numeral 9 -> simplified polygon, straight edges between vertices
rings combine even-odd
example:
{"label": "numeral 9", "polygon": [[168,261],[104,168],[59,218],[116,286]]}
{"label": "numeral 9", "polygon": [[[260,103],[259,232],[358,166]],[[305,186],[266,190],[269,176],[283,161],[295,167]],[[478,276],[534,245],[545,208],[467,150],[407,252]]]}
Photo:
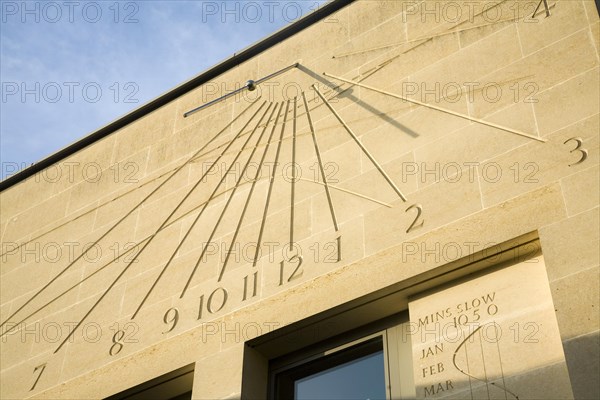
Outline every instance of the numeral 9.
{"label": "numeral 9", "polygon": [[166,324],[172,324],[170,328],[167,331],[163,332],[163,334],[171,332],[176,326],[178,322],[179,318],[179,312],[177,308],[171,308],[166,311],[166,312],[163,318],[163,322]]}

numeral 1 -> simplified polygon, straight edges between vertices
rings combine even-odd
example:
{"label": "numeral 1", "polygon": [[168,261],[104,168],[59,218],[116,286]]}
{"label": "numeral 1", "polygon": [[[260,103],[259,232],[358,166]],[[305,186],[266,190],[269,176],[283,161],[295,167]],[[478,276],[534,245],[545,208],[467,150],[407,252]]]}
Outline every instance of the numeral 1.
{"label": "numeral 1", "polygon": [[[258,271],[255,271],[252,275],[253,279],[252,290],[252,295],[249,297],[255,297],[257,294],[257,277]],[[245,276],[244,278],[244,282],[243,297],[242,301],[245,301],[248,297],[248,280],[249,276]]]}
{"label": "numeral 1", "polygon": [[40,370],[39,374],[35,380],[30,390],[30,391],[34,390],[46,367],[47,363],[45,363],[35,367],[35,368],[33,372],[34,374],[39,370]]}

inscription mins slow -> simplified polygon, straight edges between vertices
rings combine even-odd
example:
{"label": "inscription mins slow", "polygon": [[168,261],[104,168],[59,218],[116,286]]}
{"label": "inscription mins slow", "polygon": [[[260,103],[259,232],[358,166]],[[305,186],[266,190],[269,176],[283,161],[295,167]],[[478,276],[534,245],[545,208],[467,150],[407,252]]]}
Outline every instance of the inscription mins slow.
{"label": "inscription mins slow", "polygon": [[456,327],[460,325],[465,325],[470,322],[478,322],[481,318],[481,314],[492,316],[497,314],[498,308],[494,303],[495,296],[496,292],[492,292],[457,304],[453,307],[451,306],[427,315],[423,317],[418,318],[418,329],[425,328],[430,324],[435,323],[439,323],[449,318],[452,318],[452,326]]}

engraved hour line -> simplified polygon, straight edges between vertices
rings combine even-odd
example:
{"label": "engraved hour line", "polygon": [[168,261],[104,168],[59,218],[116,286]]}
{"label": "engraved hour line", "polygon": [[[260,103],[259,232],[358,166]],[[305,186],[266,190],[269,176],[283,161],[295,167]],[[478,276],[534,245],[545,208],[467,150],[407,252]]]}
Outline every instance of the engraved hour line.
{"label": "engraved hour line", "polygon": [[291,193],[290,224],[290,240],[289,245],[291,250],[294,240],[294,216],[295,194],[296,172],[296,145],[297,123],[297,97],[294,97],[294,101],[293,108],[294,106],[293,119],[292,142],[292,174],[291,189]]}
{"label": "engraved hour line", "polygon": [[[225,205],[222,210],[220,215],[214,226],[212,231],[190,275],[179,297],[183,298],[195,274],[208,248],[208,244],[211,243],[214,236],[239,186],[241,181],[244,177],[245,172],[255,153],[266,130],[266,126],[262,131],[258,139],[241,172],[239,177],[234,186]],[[227,176],[233,167],[241,153],[240,151],[231,164],[227,171],[221,179],[218,186],[220,186]],[[267,115],[266,111],[265,114],[257,126],[253,130],[243,147],[250,141],[250,139],[258,129],[262,120]]]}
{"label": "engraved hour line", "polygon": [[118,256],[101,267],[80,281],[64,291],[25,317],[11,328],[1,334],[0,333],[0,337],[4,336],[5,334],[9,333],[19,326],[29,318],[36,314],[40,311],[47,307],[66,294],[97,274],[113,263],[126,255],[132,251],[137,248],[138,245],[148,240],[151,236],[148,236],[134,246],[124,251]]}
{"label": "engraved hour line", "polygon": [[248,106],[220,131],[214,136],[200,149],[196,152],[181,165],[177,168],[162,182],[155,188],[127,213],[109,229],[103,234],[90,246],[86,249],[68,265],[47,283],[34,294],[5,320],[0,326],[0,327],[4,326],[7,322],[25,307],[35,298],[53,283],[76,263],[80,259],[86,255],[88,251],[101,241],[105,237],[122,222],[171,179],[176,174],[187,165],[233,124],[236,121],[252,107],[261,97],[258,97],[255,101]]}
{"label": "engraved hour line", "polygon": [[[467,346],[465,344],[465,356],[467,364],[467,372],[470,374],[470,368],[468,352]],[[472,379],[471,375],[469,375],[468,375],[470,391],[471,400],[475,399],[474,398],[473,396]],[[455,353],[455,355],[458,350],[458,348]]]}
{"label": "engraved hour line", "polygon": [[486,389],[488,397],[488,400],[490,397],[489,388],[487,372],[484,353],[482,340],[481,335],[480,333],[479,335],[479,340],[481,353],[482,359],[482,364],[484,372],[484,377],[486,385]]}
{"label": "engraved hour line", "polygon": [[[496,344],[499,360],[500,369],[502,378],[503,386],[505,389],[506,385],[505,378],[503,370],[502,361],[499,344],[499,339],[498,332],[499,331],[495,330],[496,336]],[[507,393],[506,389],[505,391],[505,400],[508,400]],[[494,325],[496,325],[495,321],[493,321]]]}
{"label": "engraved hour line", "polygon": [[[60,298],[86,281],[90,279],[95,275],[103,270],[111,264],[117,261],[131,252],[137,249],[138,246],[154,236],[154,234],[146,237],[138,242],[133,246],[123,252],[115,258],[104,265],[86,277],[76,284],[67,289],[57,296],[25,317],[19,322],[17,324],[0,335],[0,337],[11,332],[19,326],[23,322],[40,311],[47,307]],[[362,194],[332,185],[329,185],[330,188],[350,194],[371,201],[392,209],[392,205],[376,199],[366,196]],[[205,205],[208,201],[205,201],[182,216],[172,221],[157,233],[161,232],[171,226],[182,218],[190,214],[199,208]],[[304,178],[298,178],[298,179],[306,182],[325,186],[324,183]],[[235,188],[231,188],[218,194],[215,198],[232,190]],[[261,179],[255,178],[252,182],[253,186]],[[231,245],[228,254],[232,251]]]}
{"label": "engraved hour line", "polygon": [[[197,162],[206,156],[226,146],[229,142],[226,142],[208,150],[204,153],[198,155],[194,155],[194,158],[189,162]],[[43,236],[49,232],[42,232],[38,236],[21,243],[18,247],[14,248],[15,251],[26,245]],[[153,181],[155,181],[166,176],[171,172],[178,168],[177,166],[154,179]],[[66,226],[70,222],[66,222],[56,227],[59,228]],[[10,250],[8,250],[3,253],[0,253],[0,257],[5,256]],[[223,194],[233,189],[232,188],[220,193]],[[96,207],[87,213],[95,211],[99,207]],[[188,214],[195,209],[193,209],[184,215],[190,215]],[[197,208],[203,205],[205,203],[201,203]],[[242,137],[246,135],[246,133],[240,136]],[[178,221],[181,217],[180,217],[174,221]],[[138,243],[142,242],[148,238],[148,237]],[[298,135],[302,137],[302,134]],[[85,215],[85,213],[81,215]]]}
{"label": "engraved hour line", "polygon": [[[349,85],[347,88],[341,89],[342,84],[331,88],[327,88],[323,91],[327,96],[331,92],[333,92],[340,88],[340,91],[335,93],[329,97],[329,101],[343,94],[352,88],[353,85]],[[386,61],[373,69],[372,71],[367,71],[363,77],[359,81],[365,80],[366,79],[377,72],[384,67],[393,61],[393,59],[389,59],[391,60]],[[313,111],[321,106],[323,104],[317,104],[313,109]],[[397,56],[393,58],[400,57]]]}
{"label": "engraved hour line", "polygon": [[[96,301],[83,317],[60,344],[54,352],[57,353],[72,336],[103,299],[117,283],[139,256],[152,241],[156,235],[153,235],[144,245],[140,250],[124,268],[109,286]],[[198,185],[196,184],[177,205],[175,208],[162,223],[155,233],[161,230],[165,226],[195,188]],[[257,115],[267,102],[265,100],[262,105],[255,112],[236,136],[236,139]],[[231,143],[235,142],[235,137],[234,139]]]}
{"label": "engraved hour line", "polygon": [[[357,78],[359,83],[363,81],[385,67],[398,58],[414,49],[439,36],[460,32],[460,31],[455,30],[450,32],[424,38],[411,40],[414,41],[418,41],[422,40],[422,42],[394,56],[374,67],[371,71],[367,71],[363,77],[359,79]],[[482,10],[480,13],[474,15],[474,17],[478,16],[498,6],[503,2],[499,2],[490,8]],[[369,51],[369,49],[366,50],[343,54],[336,56],[331,57],[333,58],[339,57],[338,58],[366,51]],[[502,22],[507,22],[511,20],[518,20],[518,18],[509,19],[495,22],[490,25],[493,25]],[[341,94],[351,88],[353,84],[339,93],[331,97],[331,99]],[[449,29],[454,28],[468,21],[468,20],[459,23]],[[487,26],[485,25],[479,25],[479,26],[467,29],[473,29]],[[550,8],[552,8],[557,4],[553,4]],[[412,41],[406,41],[405,43],[409,43]],[[534,13],[533,17],[535,17]]]}
{"label": "engraved hour line", "polygon": [[392,97],[415,104],[451,115],[473,122],[498,129],[524,137],[541,142],[546,142],[546,140],[529,134],[506,127],[462,114],[443,108],[415,100],[389,92],[368,85],[325,73],[323,75],[345,82],[354,84],[358,86]]}
{"label": "engraved hour line", "polygon": [[266,129],[271,120],[271,119],[277,109],[277,115],[264,151],[250,189],[243,209],[241,214],[235,231],[222,266],[219,277],[219,282],[226,268],[233,249],[234,244],[240,231],[249,203],[254,191],[257,182],[258,182],[261,170],[269,148],[279,120],[284,103],[283,102],[279,104],[279,111],[276,105],[264,129]]}
{"label": "engraved hour line", "polygon": [[546,18],[550,16],[550,8],[557,4],[553,4],[555,5],[549,7],[548,4],[547,0],[540,0],[540,1],[533,14],[532,13],[532,18],[536,18],[535,17],[542,3],[544,4],[546,14]]}
{"label": "engraved hour line", "polygon": [[[334,87],[330,90],[323,91],[328,95],[331,91],[340,90],[328,98],[333,99],[340,96],[345,93],[349,91],[352,87],[352,85],[342,90],[343,83]],[[361,80],[361,81],[367,78],[380,70],[394,60],[390,60],[380,66],[374,71],[370,72],[365,76]],[[408,132],[412,136],[419,136],[400,124],[396,121],[392,121],[394,125],[398,128]],[[378,115],[377,110],[372,107],[367,106],[363,105],[363,107],[372,113]],[[309,73],[305,67],[299,67],[299,69],[308,74],[312,76],[312,73]],[[351,94],[348,96],[354,101],[360,101],[356,97]],[[312,109],[314,110],[318,109],[323,104],[318,104]]]}
{"label": "engraved hour line", "polygon": [[[191,283],[196,272],[208,248],[208,244],[212,242],[214,236],[236,192],[240,185],[248,166],[252,160],[257,148],[260,144],[266,130],[264,127],[248,158],[234,186],[234,188],[231,192],[217,220],[209,237],[195,265],[192,270],[188,279],[179,297],[183,298],[188,288]],[[241,154],[241,150],[232,162],[227,171],[223,176],[217,187],[221,185],[225,180],[229,173],[233,168],[238,159]],[[260,126],[262,121],[267,114],[272,104],[271,104],[257,125],[252,131],[244,145],[244,149]]]}
{"label": "engraved hour line", "polygon": [[[251,133],[236,154],[225,174],[223,175],[199,213],[195,218],[185,235],[182,241],[178,244],[177,249],[172,253],[171,259],[173,258],[181,246],[183,241],[188,237],[192,230],[196,225],[203,213],[215,196],[220,187],[226,179],[229,173],[248,144],[264,118],[267,114],[272,104],[270,104],[260,118],[256,125],[252,130]],[[217,161],[213,162],[207,172],[210,172],[222,155],[225,154],[229,147],[223,150]],[[249,124],[250,120],[247,124],[242,127],[234,139],[238,139],[242,134]],[[156,284],[162,275],[162,271],[155,283]],[[143,301],[140,305],[140,309],[143,303]],[[263,106],[267,103],[265,102]],[[206,248],[202,251],[204,252]],[[155,285],[153,285],[152,290]],[[147,297],[150,292],[148,292]]]}
{"label": "engraved hour line", "polygon": [[256,245],[256,249],[253,261],[253,268],[257,265],[258,256],[259,256],[261,242],[263,234],[270,201],[279,158],[282,143],[286,125],[289,110],[290,100],[288,100],[286,105],[286,109],[284,115],[281,132],[279,139],[276,153],[272,172],[269,184],[269,187],[266,200],[265,202],[265,206],[261,222],[258,239]]}
{"label": "engraved hour line", "polygon": [[[172,221],[159,231],[142,239],[127,250],[125,250],[115,258],[104,265],[74,285],[64,291],[31,313],[6,331],[0,334],[1,337],[19,327],[19,325],[27,320],[27,319],[41,311],[69,292],[74,289],[100,272],[110,265],[139,247],[138,246],[157,234],[168,228],[183,218],[192,213],[199,208],[205,205],[209,201],[205,201],[189,211],[185,214]],[[392,206],[388,204],[345,189],[332,186],[329,187],[338,190],[364,198],[385,206],[391,208]],[[298,179],[311,183],[323,185],[321,182],[317,182],[303,178]],[[219,196],[228,193],[235,188],[231,188],[216,195],[215,198]],[[246,182],[255,184],[257,181],[268,178],[262,178],[260,179],[255,179],[251,182]]]}
{"label": "engraved hour line", "polygon": [[[367,71],[361,79],[355,78],[354,80],[358,79],[358,83],[363,81],[385,67],[398,58],[414,49],[435,38],[449,34],[458,33],[465,30],[453,30],[453,31],[432,36],[399,43],[396,45],[400,45],[404,43],[409,43],[415,41],[422,41],[422,42],[392,57],[373,68],[371,71]],[[361,50],[354,52],[347,53],[336,56],[335,55],[331,58],[339,58],[351,55],[378,49],[380,48],[370,48],[372,49]],[[472,17],[478,16],[496,7],[505,1],[502,1],[492,6],[491,8],[485,9]],[[496,21],[488,25],[493,25],[503,22],[509,22],[513,20],[519,20],[519,17]],[[550,15],[549,10],[555,7],[556,2],[548,7],[546,3],[545,5],[547,17]],[[352,87],[352,85],[345,89],[330,98],[333,98],[343,93]],[[465,29],[466,30],[471,29],[476,29],[487,26],[487,24]],[[468,21],[468,20],[459,23],[449,29],[455,28]],[[382,49],[386,47],[395,47],[396,43],[391,45],[379,47]],[[535,18],[537,13],[537,9],[531,17],[531,18]],[[547,0],[539,0],[538,9],[542,2]],[[333,89],[341,87],[337,86]]]}
{"label": "engraved hour line", "polygon": [[[167,262],[146,294],[131,318],[133,320],[137,315],[152,292],[166,271],[169,266],[199,220],[205,210],[214,197],[221,184],[226,178],[228,174],[225,174],[208,199],[204,204],[202,208],[190,226],[182,239],[181,239]],[[192,189],[193,191],[197,185],[203,182],[204,178],[211,172],[214,167],[236,140],[240,138],[244,130],[248,125],[250,121],[238,132],[238,133],[234,138],[226,147],[208,169],[200,178]],[[256,127],[252,131],[238,152],[228,171],[229,171],[243,151],[270,108],[272,106],[269,105],[259,120]],[[258,113],[266,103],[266,101],[257,112]]]}
{"label": "engraved hour line", "polygon": [[302,91],[302,96],[310,129],[314,147],[317,158],[322,179],[323,179],[323,184],[328,202],[332,219],[333,225],[336,232],[338,232],[339,228],[337,222],[335,211],[332,200],[326,175],[325,174],[320,152],[312,120],[305,93]]}
{"label": "engraved hour line", "polygon": [[[425,41],[411,47],[400,53],[382,62],[378,65],[371,69],[365,72],[361,78],[360,74],[357,78],[353,79],[358,81],[356,82],[361,82],[378,72],[394,61],[399,58],[403,55],[420,46],[428,41],[433,39],[428,38],[426,39],[421,39]],[[331,99],[339,95],[352,88],[354,85],[351,84],[350,86],[334,96],[329,99]]]}
{"label": "engraved hour line", "polygon": [[[319,96],[325,103],[329,109],[332,113],[338,120],[343,126],[363,152],[377,169],[400,198],[403,202],[407,202],[406,198],[379,164],[370,153],[363,145],[355,134],[331,105],[320,92],[314,84],[312,87]],[[349,83],[354,83],[350,81]]]}

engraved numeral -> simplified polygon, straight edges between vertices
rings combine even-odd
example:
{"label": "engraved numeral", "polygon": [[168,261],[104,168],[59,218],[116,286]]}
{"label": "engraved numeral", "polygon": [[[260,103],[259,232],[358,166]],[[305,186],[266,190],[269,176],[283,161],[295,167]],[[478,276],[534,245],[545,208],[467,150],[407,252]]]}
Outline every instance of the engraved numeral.
{"label": "engraved numeral", "polygon": [[171,308],[166,311],[166,312],[163,318],[163,322],[166,324],[171,324],[171,326],[167,331],[163,332],[163,334],[171,332],[176,326],[179,320],[179,312],[177,308]]}
{"label": "engraved numeral", "polygon": [[[228,293],[225,288],[219,287],[212,292],[208,298],[206,302],[206,310],[211,314],[218,312],[226,305],[228,298]],[[204,295],[200,295],[200,299],[198,317],[197,319],[200,320],[202,317],[205,303],[204,299]],[[222,293],[222,299],[220,304],[217,308],[213,303],[215,295],[218,291]]]}
{"label": "engraved numeral", "polygon": [[563,143],[566,144],[572,141],[576,143],[576,147],[572,150],[571,149],[570,153],[578,152],[581,154],[580,159],[576,162],[572,164],[569,164],[569,167],[582,163],[586,160],[588,156],[588,152],[586,149],[582,148],[583,143],[583,139],[578,137],[573,137],[575,138],[570,138]]}
{"label": "engraved numeral", "polygon": [[123,330],[119,330],[113,335],[112,340],[113,344],[110,348],[109,351],[109,355],[113,356],[117,354],[121,351],[123,347],[123,343],[122,341],[125,335],[125,333]]}
{"label": "engraved numeral", "polygon": [[[251,296],[249,297],[255,297],[257,294],[257,277],[258,271],[255,271],[251,276],[253,277],[252,292]],[[245,276],[244,278],[244,282],[243,297],[242,301],[245,301],[248,297],[248,280],[249,276]]]}
{"label": "engraved numeral", "polygon": [[[293,263],[296,258],[298,263],[292,273],[285,281],[285,282],[289,282],[293,280],[302,276],[304,270],[301,270],[301,266],[303,262],[302,256],[296,255],[289,259],[289,263]],[[280,275],[279,286],[284,284],[284,276],[285,260],[282,260],[280,264]]]}
{"label": "engraved numeral", "polygon": [[410,207],[406,209],[406,213],[412,209],[416,209],[417,210],[417,214],[415,218],[411,224],[406,231],[406,233],[408,233],[415,229],[421,228],[424,224],[424,220],[423,220],[419,223],[418,223],[420,216],[421,218],[422,210],[422,206],[418,204],[415,204],[410,206]]}
{"label": "engraved numeral", "polygon": [[336,263],[341,261],[341,236],[337,237],[335,242],[329,242],[324,245],[324,250],[326,251],[331,248],[331,251],[325,256],[324,261],[326,263]]}
{"label": "engraved numeral", "polygon": [[34,376],[39,369],[39,374],[35,380],[30,390],[30,391],[34,390],[44,371],[46,367],[47,363],[45,363],[35,367],[35,368],[33,372]]}

